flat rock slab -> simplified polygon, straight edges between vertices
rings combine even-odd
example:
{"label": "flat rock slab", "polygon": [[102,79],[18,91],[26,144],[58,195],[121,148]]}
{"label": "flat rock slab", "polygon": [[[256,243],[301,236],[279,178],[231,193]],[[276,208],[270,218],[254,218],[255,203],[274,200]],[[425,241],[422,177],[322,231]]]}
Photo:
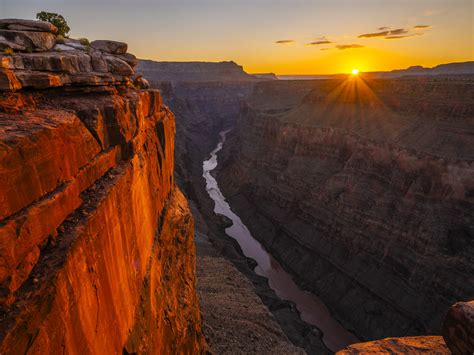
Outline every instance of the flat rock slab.
{"label": "flat rock slab", "polygon": [[26,49],[26,47],[18,44],[14,42],[6,40],[1,37],[0,38],[0,50],[3,51],[8,48],[10,48],[14,50],[18,50],[25,51]]}
{"label": "flat rock slab", "polygon": [[127,50],[128,47],[126,43],[108,40],[96,40],[92,42],[91,43],[91,47],[97,49],[102,50],[102,51],[114,54],[124,54],[128,51]]}
{"label": "flat rock slab", "polygon": [[390,338],[374,341],[362,343],[354,344],[336,353],[337,355],[360,354],[419,354],[423,353],[428,354],[450,354],[450,353],[442,337],[440,336],[420,336],[416,337],[412,337]]}
{"label": "flat rock slab", "polygon": [[0,19],[0,29],[14,30],[27,31],[31,31],[46,32],[55,33],[58,31],[57,27],[50,23],[49,22],[32,20],[20,19]]}
{"label": "flat rock slab", "polygon": [[54,47],[55,43],[55,36],[48,32],[38,32],[26,31],[10,30],[0,29],[0,38],[16,44],[20,46],[25,47],[27,51],[49,51]]}

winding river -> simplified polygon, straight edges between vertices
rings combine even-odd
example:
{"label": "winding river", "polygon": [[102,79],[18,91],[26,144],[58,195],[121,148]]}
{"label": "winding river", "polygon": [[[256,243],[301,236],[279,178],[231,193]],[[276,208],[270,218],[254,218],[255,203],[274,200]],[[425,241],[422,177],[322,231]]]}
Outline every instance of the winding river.
{"label": "winding river", "polygon": [[311,293],[300,289],[289,274],[281,266],[278,261],[273,258],[252,235],[239,216],[233,212],[219,188],[216,179],[210,174],[217,166],[217,154],[222,148],[228,131],[220,132],[220,140],[217,146],[210,154],[210,159],[203,161],[203,176],[206,181],[206,190],[215,203],[214,211],[227,217],[232,220],[233,224],[225,230],[226,234],[235,239],[240,246],[245,256],[253,259],[258,263],[254,271],[258,274],[267,278],[270,286],[281,299],[290,301],[294,303],[300,314],[301,319],[310,324],[315,326],[323,332],[323,341],[328,348],[333,351],[339,350],[350,344],[354,343],[359,340],[335,320],[321,300]]}

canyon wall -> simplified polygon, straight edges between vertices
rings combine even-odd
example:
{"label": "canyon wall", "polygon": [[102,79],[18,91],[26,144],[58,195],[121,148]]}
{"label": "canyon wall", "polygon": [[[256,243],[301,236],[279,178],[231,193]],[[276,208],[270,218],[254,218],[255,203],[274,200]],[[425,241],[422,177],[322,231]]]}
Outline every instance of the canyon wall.
{"label": "canyon wall", "polygon": [[205,348],[195,282],[194,222],[186,200],[174,182],[174,149],[175,119],[171,111],[164,105],[159,90],[138,90],[147,83],[135,75],[136,58],[126,52],[126,43],[96,40],[89,47],[71,39],[56,44],[55,29],[36,21],[26,21],[31,31],[15,31],[8,29],[9,23],[16,25],[15,19],[0,23],[3,32],[18,32],[2,45],[18,44],[17,52],[11,55],[0,55],[0,160],[0,177],[3,182],[0,192],[0,353],[198,353]]}
{"label": "canyon wall", "polygon": [[219,185],[232,206],[257,239],[291,272],[303,287],[317,294],[330,308],[338,319],[362,339],[378,339],[382,337],[440,333],[442,321],[450,305],[455,302],[474,298],[474,238],[473,208],[474,174],[474,82],[472,77],[367,80],[360,78],[316,81],[312,91],[297,104],[280,105],[284,82],[259,83],[248,107],[243,109],[238,125],[220,157]]}
{"label": "canyon wall", "polygon": [[201,178],[202,172],[202,162],[217,143],[219,132],[224,129],[230,129],[234,126],[242,105],[252,92],[257,79],[243,71],[242,67],[232,62],[211,63],[197,62],[160,62],[144,60],[140,60],[136,70],[149,80],[151,87],[158,88],[162,93],[164,101],[172,110],[176,117],[177,128],[175,154],[176,171],[175,175],[178,183],[185,191],[188,196],[193,194],[193,183],[204,187],[204,182]]}

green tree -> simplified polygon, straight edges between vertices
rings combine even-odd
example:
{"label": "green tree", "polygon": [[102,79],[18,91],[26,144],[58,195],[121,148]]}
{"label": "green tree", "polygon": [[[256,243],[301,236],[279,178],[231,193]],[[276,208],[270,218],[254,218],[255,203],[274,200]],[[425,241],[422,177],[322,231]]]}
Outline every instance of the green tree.
{"label": "green tree", "polygon": [[43,11],[36,14],[36,18],[39,20],[48,22],[52,24],[58,28],[57,36],[58,35],[65,36],[69,33],[70,29],[66,21],[62,15],[56,13],[52,13]]}

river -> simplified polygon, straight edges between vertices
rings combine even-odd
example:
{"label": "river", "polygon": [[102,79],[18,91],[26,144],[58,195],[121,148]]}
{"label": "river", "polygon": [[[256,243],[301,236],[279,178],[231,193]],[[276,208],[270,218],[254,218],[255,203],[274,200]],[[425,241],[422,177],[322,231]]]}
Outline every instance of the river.
{"label": "river", "polygon": [[311,293],[300,289],[294,281],[291,275],[285,271],[277,260],[273,258],[253,236],[238,215],[234,213],[221,192],[216,180],[210,173],[217,167],[217,153],[221,150],[224,143],[227,131],[220,133],[220,140],[217,146],[210,154],[210,159],[203,161],[203,176],[206,181],[206,190],[215,203],[214,212],[226,216],[234,223],[225,230],[226,234],[236,240],[240,246],[245,256],[253,259],[258,263],[254,271],[258,274],[267,278],[270,286],[281,299],[290,301],[294,303],[300,314],[301,319],[310,324],[315,326],[323,332],[323,342],[331,351],[337,351],[359,340],[333,318],[326,307],[318,297]]}

